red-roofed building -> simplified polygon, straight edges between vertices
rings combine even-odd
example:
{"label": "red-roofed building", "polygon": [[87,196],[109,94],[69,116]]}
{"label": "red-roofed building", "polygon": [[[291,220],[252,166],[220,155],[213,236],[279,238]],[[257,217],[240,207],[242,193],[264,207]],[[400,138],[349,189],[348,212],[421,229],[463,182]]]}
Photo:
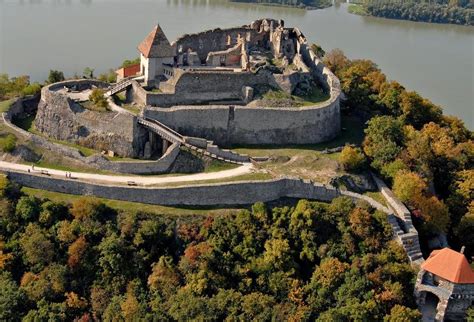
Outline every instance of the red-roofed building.
{"label": "red-roofed building", "polygon": [[117,81],[120,81],[124,79],[125,78],[140,75],[141,71],[140,68],[140,64],[135,64],[125,67],[123,67],[115,71],[115,72],[117,75]]}
{"label": "red-roofed building", "polygon": [[147,83],[153,82],[164,74],[164,65],[174,65],[175,49],[170,44],[161,27],[158,24],[137,47],[140,53],[141,63],[141,74],[144,75],[145,81]]}
{"label": "red-roofed building", "polygon": [[466,258],[462,252],[457,252],[448,248],[440,249],[432,252],[427,260],[421,265],[421,269],[418,275],[415,287],[415,294],[418,303],[423,314],[424,320],[430,321],[462,321],[465,317],[466,310],[474,304],[474,272],[471,268]]}

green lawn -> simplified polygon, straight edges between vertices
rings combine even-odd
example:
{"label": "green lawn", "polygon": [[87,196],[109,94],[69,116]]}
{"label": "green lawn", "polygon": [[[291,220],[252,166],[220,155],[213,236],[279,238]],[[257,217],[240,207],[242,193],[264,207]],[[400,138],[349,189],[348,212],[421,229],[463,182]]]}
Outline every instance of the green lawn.
{"label": "green lawn", "polygon": [[367,191],[363,193],[363,194],[373,199],[378,202],[384,206],[388,207],[386,200],[383,196],[381,192],[373,192]]}
{"label": "green lawn", "polygon": [[[245,208],[238,208],[197,207],[173,207],[154,205],[123,201],[102,198],[98,198],[108,206],[118,210],[130,212],[136,212],[140,211],[160,215],[185,216],[196,215],[215,215],[226,212],[233,211],[238,211]],[[22,193],[44,199],[48,199],[57,202],[61,202],[69,204],[83,196],[53,192],[42,190],[25,187],[22,187]]]}
{"label": "green lawn", "polygon": [[97,112],[107,112],[110,110],[108,106],[105,107],[99,106],[91,101],[85,101],[80,103],[80,105],[86,109]]}
{"label": "green lawn", "polygon": [[229,163],[213,159],[209,165],[205,168],[204,172],[208,173],[211,172],[215,172],[233,169],[238,167],[241,165],[233,164]]}
{"label": "green lawn", "polygon": [[250,181],[254,180],[256,181],[269,180],[275,178],[271,174],[260,172],[256,173],[250,173],[238,176],[221,179],[194,181],[176,182],[160,184],[154,186],[159,187],[172,187],[188,185],[199,185],[203,184],[222,183],[244,181]]}

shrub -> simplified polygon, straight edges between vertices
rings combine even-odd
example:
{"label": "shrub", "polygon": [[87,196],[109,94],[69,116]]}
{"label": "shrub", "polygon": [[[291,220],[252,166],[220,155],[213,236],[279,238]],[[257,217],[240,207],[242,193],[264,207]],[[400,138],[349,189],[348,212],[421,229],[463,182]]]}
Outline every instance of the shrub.
{"label": "shrub", "polygon": [[62,81],[66,80],[65,79],[63,72],[55,70],[50,70],[48,78],[48,83],[54,83]]}
{"label": "shrub", "polygon": [[108,108],[108,104],[107,100],[104,95],[104,91],[101,89],[95,88],[97,89],[93,89],[89,97],[89,99],[95,106],[100,108],[102,109],[106,109]]}
{"label": "shrub", "polygon": [[6,137],[2,138],[0,138],[0,148],[1,148],[3,152],[9,153],[13,151],[15,149],[16,145],[16,136],[15,136],[12,134],[8,134]]}
{"label": "shrub", "polygon": [[41,85],[38,83],[33,83],[28,85],[22,90],[22,94],[26,96],[29,95],[34,95],[40,92],[41,90]]}
{"label": "shrub", "polygon": [[365,166],[366,162],[366,157],[359,148],[355,148],[347,145],[343,149],[339,157],[339,162],[341,163],[345,170],[356,171],[361,169]]}

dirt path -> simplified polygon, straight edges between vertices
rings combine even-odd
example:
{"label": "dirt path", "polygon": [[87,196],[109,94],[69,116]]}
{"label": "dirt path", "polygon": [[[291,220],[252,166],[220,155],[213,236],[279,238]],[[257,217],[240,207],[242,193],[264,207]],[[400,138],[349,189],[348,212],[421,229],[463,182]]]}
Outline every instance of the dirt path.
{"label": "dirt path", "polygon": [[[188,175],[164,176],[137,176],[115,175],[106,175],[90,173],[70,172],[72,178],[92,182],[103,183],[128,184],[132,182],[138,185],[145,185],[143,186],[180,182],[189,182],[209,180],[223,179],[242,175],[250,173],[254,171],[254,167],[251,163],[247,163],[237,168],[217,172],[192,174]],[[36,174],[46,173],[51,176],[66,178],[66,171],[44,168],[35,166],[34,169],[29,165],[18,164],[4,161],[0,161],[0,170],[12,170],[28,172],[28,170]]]}

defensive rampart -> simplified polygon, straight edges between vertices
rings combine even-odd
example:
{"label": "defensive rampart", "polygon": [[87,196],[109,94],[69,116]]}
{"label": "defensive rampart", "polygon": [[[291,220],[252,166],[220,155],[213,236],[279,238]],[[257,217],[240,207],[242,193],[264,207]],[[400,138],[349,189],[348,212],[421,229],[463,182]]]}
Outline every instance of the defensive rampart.
{"label": "defensive rampart", "polygon": [[93,86],[100,87],[105,87],[109,84],[93,80],[70,80],[43,87],[41,94],[41,98],[35,120],[36,129],[50,137],[58,140],[73,141],[85,146],[100,150],[113,150],[117,155],[125,157],[139,157],[141,145],[139,139],[135,116],[125,113],[105,112],[103,113],[87,110],[59,90],[65,87],[72,88],[79,90]]}
{"label": "defensive rampart", "polygon": [[61,144],[52,142],[44,137],[24,130],[15,125],[12,121],[15,117],[20,115],[26,112],[30,112],[33,108],[29,105],[34,98],[28,98],[26,99],[20,98],[14,102],[9,110],[2,114],[2,121],[19,135],[25,137],[36,145],[68,158],[81,162],[93,168],[103,170],[121,173],[138,174],[154,174],[167,173],[172,166],[180,151],[180,144],[175,144],[171,145],[163,156],[159,160],[145,161],[110,161],[102,155],[98,154],[86,157],[78,149]]}
{"label": "defensive rampart", "polygon": [[[8,170],[4,170],[10,180],[24,186],[63,193],[82,195],[91,195],[99,197],[150,204],[190,206],[219,206],[246,205],[261,201],[267,202],[287,197],[291,198],[317,200],[328,202],[339,196],[346,196],[356,201],[363,200],[367,202],[373,207],[386,213],[393,232],[394,237],[404,248],[411,262],[418,265],[424,260],[419,247],[418,234],[416,230],[409,232],[403,231],[392,210],[369,197],[349,191],[342,191],[331,186],[319,184],[306,180],[286,178],[264,181],[251,181],[228,183],[189,185],[176,187],[136,187],[98,184],[76,180]],[[384,194],[389,204],[391,198]]]}
{"label": "defensive rampart", "polygon": [[[138,86],[134,86],[131,95],[152,106],[146,108],[143,114],[147,117],[156,119],[184,135],[202,137],[211,140],[220,145],[245,144],[273,144],[277,145],[292,144],[312,144],[330,140],[336,137],[340,131],[340,99],[341,91],[339,81],[335,75],[325,66],[309,47],[305,38],[298,29],[293,29],[297,36],[297,61],[307,66],[304,71],[311,74],[329,93],[330,97],[326,102],[298,108],[252,107],[225,105],[195,105],[199,98],[204,97],[196,94],[200,91],[206,93],[206,98],[214,100],[242,97],[242,86],[250,86],[262,81],[270,84],[276,81],[264,73],[260,75],[246,72],[227,77],[225,73],[211,73],[207,74],[200,72],[199,77],[190,73],[182,73],[174,86],[180,89],[180,101],[177,106],[167,107],[177,102],[174,94],[151,94],[139,90]],[[239,81],[236,87],[234,80],[235,76]],[[186,101],[193,104],[185,105]],[[233,89],[231,94],[228,89]]]}

